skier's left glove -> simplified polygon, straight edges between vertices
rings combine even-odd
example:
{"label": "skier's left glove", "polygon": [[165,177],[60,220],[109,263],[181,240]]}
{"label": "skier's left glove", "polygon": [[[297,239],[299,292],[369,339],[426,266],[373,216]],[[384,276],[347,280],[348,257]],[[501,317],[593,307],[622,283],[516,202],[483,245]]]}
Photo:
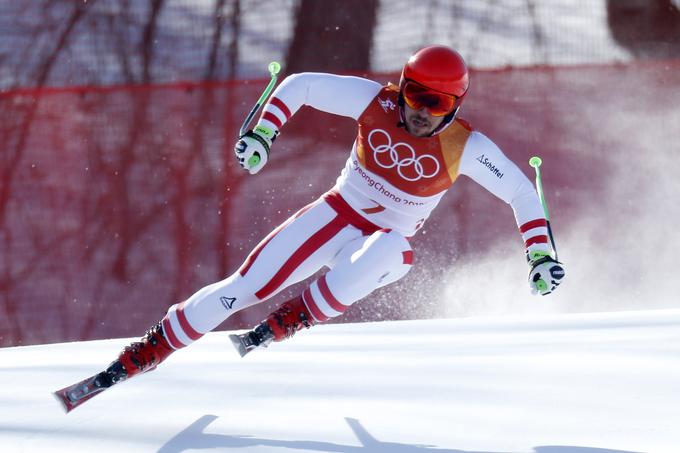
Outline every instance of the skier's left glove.
{"label": "skier's left glove", "polygon": [[271,146],[276,137],[276,133],[267,128],[258,125],[254,130],[250,130],[241,136],[234,147],[234,153],[241,166],[252,175],[256,174],[265,166],[268,161]]}
{"label": "skier's left glove", "polygon": [[532,294],[547,295],[554,291],[560,284],[565,276],[565,272],[563,264],[555,260],[547,252],[530,252],[527,256],[530,268],[528,280]]}

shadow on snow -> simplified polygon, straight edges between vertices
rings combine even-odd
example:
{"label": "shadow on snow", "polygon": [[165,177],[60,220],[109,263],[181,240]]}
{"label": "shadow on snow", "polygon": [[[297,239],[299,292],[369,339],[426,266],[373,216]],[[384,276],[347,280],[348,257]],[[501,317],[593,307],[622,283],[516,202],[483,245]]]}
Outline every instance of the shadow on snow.
{"label": "shadow on snow", "polygon": [[268,439],[239,435],[207,434],[203,432],[206,427],[219,417],[212,415],[204,415],[171,439],[159,449],[157,453],[179,453],[189,449],[239,448],[264,446],[302,450],[313,452],[346,453],[420,453],[428,451],[442,453],[636,453],[628,451],[584,447],[566,446],[544,446],[534,447],[533,452],[509,452],[471,451],[447,449],[443,449],[428,445],[412,445],[389,442],[383,442],[376,439],[364,428],[358,420],[351,418],[344,418],[360,442],[362,446],[346,445],[319,441],[285,440]]}

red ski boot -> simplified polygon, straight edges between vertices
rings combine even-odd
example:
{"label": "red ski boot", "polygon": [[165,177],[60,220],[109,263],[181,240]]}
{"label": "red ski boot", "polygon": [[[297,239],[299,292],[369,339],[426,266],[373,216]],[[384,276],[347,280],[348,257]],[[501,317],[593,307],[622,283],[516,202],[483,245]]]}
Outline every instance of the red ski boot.
{"label": "red ski boot", "polygon": [[112,375],[114,382],[121,381],[142,373],[154,370],[156,366],[166,359],[174,350],[169,344],[165,338],[162,331],[161,323],[158,323],[148,331],[142,339],[124,348],[117,360],[112,363],[107,370]]}
{"label": "red ski boot", "polygon": [[259,346],[267,347],[272,341],[278,342],[291,337],[299,330],[313,326],[316,322],[304,303],[302,297],[298,297],[285,303],[272,313],[261,323],[254,330],[238,335],[230,335],[230,339],[239,352],[242,357],[252,350]]}
{"label": "red ski boot", "polygon": [[53,393],[61,403],[66,411],[69,412],[83,403],[112,386],[131,377],[154,369],[174,351],[163,335],[160,323],[150,329],[139,342],[134,342],[123,350],[116,361],[112,362],[107,369],[90,377]]}

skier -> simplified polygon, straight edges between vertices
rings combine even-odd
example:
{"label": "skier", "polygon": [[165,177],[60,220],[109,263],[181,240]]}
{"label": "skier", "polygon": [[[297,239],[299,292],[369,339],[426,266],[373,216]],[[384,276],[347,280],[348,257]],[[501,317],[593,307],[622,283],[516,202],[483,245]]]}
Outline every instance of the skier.
{"label": "skier", "polygon": [[299,211],[263,239],[232,276],[203,288],[183,302],[172,306],[165,317],[140,340],[126,347],[106,371],[98,374],[105,387],[153,369],[175,350],[188,346],[238,311],[265,300],[294,283],[306,279],[325,266],[330,270],[307,286],[299,296],[283,304],[252,330],[232,339],[242,356],[252,349],[288,338],[299,330],[341,315],[347,308],[376,289],[401,279],[410,270],[414,255],[409,242],[459,175],[465,174],[511,206],[524,243],[531,291],[545,296],[557,288],[565,274],[562,265],[555,260],[549,243],[546,219],[538,195],[528,178],[508,159],[492,141],[457,116],[469,86],[468,70],[460,54],[445,46],[429,46],[413,54],[403,68],[399,85],[384,86],[363,78],[317,73],[300,73],[287,77],[269,99],[255,128],[241,136],[233,149],[241,166],[254,176],[267,164],[271,147],[283,126],[303,105],[357,120],[358,133],[345,167],[333,188]]}

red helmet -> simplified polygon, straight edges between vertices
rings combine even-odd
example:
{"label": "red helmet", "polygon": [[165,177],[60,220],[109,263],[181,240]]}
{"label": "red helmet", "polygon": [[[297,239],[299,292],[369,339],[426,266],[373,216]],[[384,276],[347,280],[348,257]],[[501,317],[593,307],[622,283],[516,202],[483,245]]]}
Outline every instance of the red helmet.
{"label": "red helmet", "polygon": [[[441,124],[430,135],[435,135],[441,132],[452,123],[468,90],[469,82],[468,69],[463,59],[459,53],[449,47],[437,45],[426,47],[418,51],[409,58],[401,73],[399,101],[401,124],[405,123],[405,116],[403,108],[405,102],[404,91],[407,82],[411,81],[428,89],[451,96],[455,96],[454,99],[447,99],[448,105],[453,109],[444,118]],[[428,103],[432,99],[426,99]],[[444,107],[448,110],[449,106]]]}
{"label": "red helmet", "polygon": [[461,99],[466,95],[469,85],[469,79],[467,67],[461,55],[450,47],[436,45],[423,48],[411,56],[402,71],[400,85],[402,87],[406,80],[412,80],[424,86],[437,91],[453,95]]}

